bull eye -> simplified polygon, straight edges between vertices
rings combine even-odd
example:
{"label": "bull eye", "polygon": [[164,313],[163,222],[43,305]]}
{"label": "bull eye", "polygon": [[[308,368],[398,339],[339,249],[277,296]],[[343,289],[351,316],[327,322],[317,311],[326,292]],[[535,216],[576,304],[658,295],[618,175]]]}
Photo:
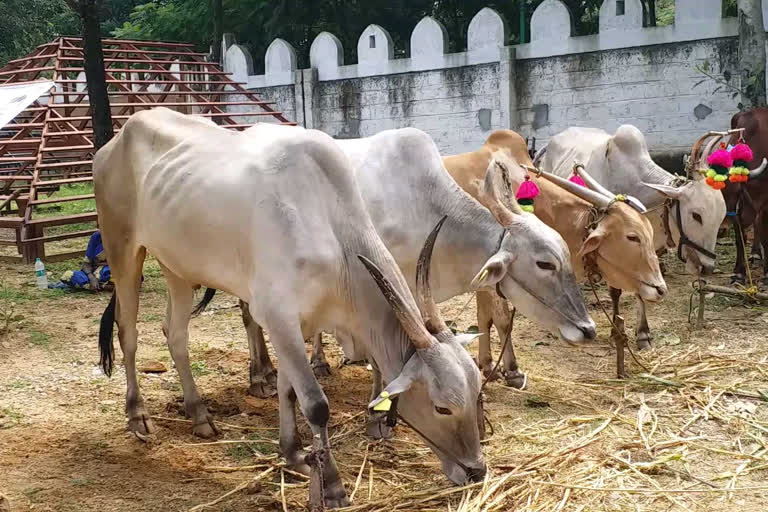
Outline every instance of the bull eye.
{"label": "bull eye", "polygon": [[554,271],[556,270],[556,266],[550,262],[538,261],[536,263],[539,268],[543,270]]}
{"label": "bull eye", "polygon": [[451,415],[452,413],[449,409],[437,406],[435,406],[435,410],[438,414],[443,415]]}
{"label": "bull eye", "polygon": [[627,238],[630,241],[634,243],[640,243],[640,239],[638,236],[634,235],[628,235]]}
{"label": "bull eye", "polygon": [[692,215],[693,219],[700,224],[703,224],[702,218],[700,214],[694,212]]}

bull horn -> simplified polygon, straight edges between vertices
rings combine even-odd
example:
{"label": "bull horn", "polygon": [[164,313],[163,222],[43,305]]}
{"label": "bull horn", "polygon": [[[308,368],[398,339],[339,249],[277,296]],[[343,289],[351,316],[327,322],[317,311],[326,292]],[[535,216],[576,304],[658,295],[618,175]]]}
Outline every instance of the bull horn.
{"label": "bull horn", "polygon": [[440,316],[439,310],[433,298],[430,285],[430,267],[432,255],[436,239],[442,226],[446,220],[448,216],[443,216],[429,235],[426,240],[419,257],[416,272],[416,295],[417,301],[424,318],[424,322],[428,331],[434,334],[450,330]]}
{"label": "bull horn", "polygon": [[539,167],[541,162],[547,151],[547,146],[544,146],[536,153],[532,162],[535,167]]}
{"label": "bull horn", "polygon": [[544,171],[538,171],[537,174],[571,193],[599,208],[604,208],[608,207],[612,200],[604,195],[560,177]]}
{"label": "bull horn", "polygon": [[709,166],[707,160],[715,146],[723,139],[725,135],[720,134],[716,134],[707,144],[700,158],[699,165],[700,169],[705,169]]}
{"label": "bull horn", "polygon": [[767,158],[763,158],[761,165],[757,168],[753,170],[750,170],[749,175],[749,179],[751,180],[760,178],[763,174],[763,172],[766,168],[767,165],[768,167],[768,160],[765,159]]}
{"label": "bull horn", "polygon": [[613,199],[615,195],[603,186],[588,173],[582,164],[574,164],[574,171],[582,177],[589,188],[609,198],[609,199]]}
{"label": "bull horn", "polygon": [[374,279],[411,341],[418,350],[428,349],[435,342],[434,339],[426,329],[420,316],[406,301],[397,291],[374,263],[363,255],[358,254],[358,258],[363,264]]}

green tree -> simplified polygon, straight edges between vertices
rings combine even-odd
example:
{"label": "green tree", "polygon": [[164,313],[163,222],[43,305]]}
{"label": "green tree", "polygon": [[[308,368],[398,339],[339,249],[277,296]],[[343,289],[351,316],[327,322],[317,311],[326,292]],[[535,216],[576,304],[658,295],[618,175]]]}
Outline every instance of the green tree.
{"label": "green tree", "polygon": [[49,42],[56,37],[63,34],[77,34],[80,30],[79,19],[67,6],[64,0],[1,0],[0,5],[0,67],[10,60],[24,56],[40,45]]}

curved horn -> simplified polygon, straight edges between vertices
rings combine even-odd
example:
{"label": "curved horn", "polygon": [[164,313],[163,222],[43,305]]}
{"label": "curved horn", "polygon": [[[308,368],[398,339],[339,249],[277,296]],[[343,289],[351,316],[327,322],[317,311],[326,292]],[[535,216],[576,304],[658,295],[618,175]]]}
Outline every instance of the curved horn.
{"label": "curved horn", "polygon": [[374,279],[376,283],[394,312],[406,333],[413,343],[416,348],[420,350],[429,348],[435,342],[421,320],[420,316],[413,311],[380,270],[371,260],[362,255],[358,254],[358,258],[363,264]]}
{"label": "curved horn", "polygon": [[613,199],[615,195],[603,186],[588,173],[582,164],[574,164],[574,172],[578,173],[582,177],[589,188],[609,198],[609,199]]}
{"label": "curved horn", "polygon": [[448,216],[443,216],[429,235],[426,240],[419,257],[416,272],[416,293],[418,304],[423,313],[425,326],[430,333],[434,334],[450,330],[440,316],[439,310],[433,298],[430,285],[430,265],[435,242],[439,232]]}
{"label": "curved horn", "polygon": [[768,160],[765,158],[763,158],[761,165],[757,168],[753,170],[750,170],[749,177],[750,180],[759,178],[763,175],[763,171],[765,170],[768,165]]}
{"label": "curved horn", "polygon": [[562,188],[599,208],[605,208],[611,203],[611,199],[601,194],[565,179],[554,175],[544,171],[538,171],[537,174]]}
{"label": "curved horn", "polygon": [[707,168],[708,164],[707,160],[711,153],[714,147],[723,139],[725,135],[720,134],[716,134],[707,144],[705,148],[700,157],[699,164],[699,168],[703,169]]}
{"label": "curved horn", "polygon": [[539,167],[541,161],[545,155],[547,150],[547,146],[544,146],[536,153],[532,162],[535,167]]}

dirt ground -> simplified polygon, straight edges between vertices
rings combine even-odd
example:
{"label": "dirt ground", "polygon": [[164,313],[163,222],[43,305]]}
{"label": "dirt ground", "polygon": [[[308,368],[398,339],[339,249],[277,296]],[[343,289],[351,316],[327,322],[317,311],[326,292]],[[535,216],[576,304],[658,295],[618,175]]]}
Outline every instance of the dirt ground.
{"label": "dirt ground", "polygon": [[[763,510],[768,503],[768,412],[768,308],[721,296],[707,299],[706,328],[694,331],[687,322],[691,279],[670,256],[667,277],[670,293],[663,303],[648,308],[655,348],[637,355],[645,370],[627,354],[628,381],[615,380],[615,352],[609,341],[610,328],[591,293],[584,292],[599,330],[597,343],[583,348],[570,347],[518,316],[513,338],[521,368],[529,377],[526,391],[513,390],[496,381],[487,389],[487,408],[494,431],[484,445],[491,472],[488,482],[463,491],[452,487],[440,472],[437,460],[408,428],[399,424],[393,441],[369,442],[364,433],[364,411],[370,387],[370,374],[364,366],[339,366],[342,355],[330,336],[325,339],[334,374],[322,381],[332,405],[331,431],[333,447],[355,510],[479,510],[482,502],[491,510]],[[184,417],[181,388],[161,331],[166,286],[155,262],[147,261],[139,317],[139,364],[162,361],[170,370],[160,374],[141,373],[140,382],[147,406],[159,429],[156,441],[147,444],[126,431],[124,413],[125,376],[120,364],[110,380],[98,371],[97,326],[109,296],[104,294],[35,290],[32,266],[0,264],[0,306],[14,309],[8,332],[0,337],[0,484],[14,511],[159,511],[303,510],[307,501],[307,481],[283,471],[277,450],[277,399],[260,400],[246,395],[248,352],[235,298],[220,293],[207,313],[191,322],[190,349],[198,386],[224,432],[214,445],[194,437]],[[465,294],[441,305],[445,317],[464,330],[476,323],[474,303]],[[726,285],[734,248],[724,244],[719,273],[711,281]],[[625,296],[623,303],[629,329],[635,328],[634,300]],[[51,265],[51,278],[79,264],[75,261]],[[198,507],[252,481],[259,479],[208,507]],[[598,290],[607,308],[607,289]]]}

